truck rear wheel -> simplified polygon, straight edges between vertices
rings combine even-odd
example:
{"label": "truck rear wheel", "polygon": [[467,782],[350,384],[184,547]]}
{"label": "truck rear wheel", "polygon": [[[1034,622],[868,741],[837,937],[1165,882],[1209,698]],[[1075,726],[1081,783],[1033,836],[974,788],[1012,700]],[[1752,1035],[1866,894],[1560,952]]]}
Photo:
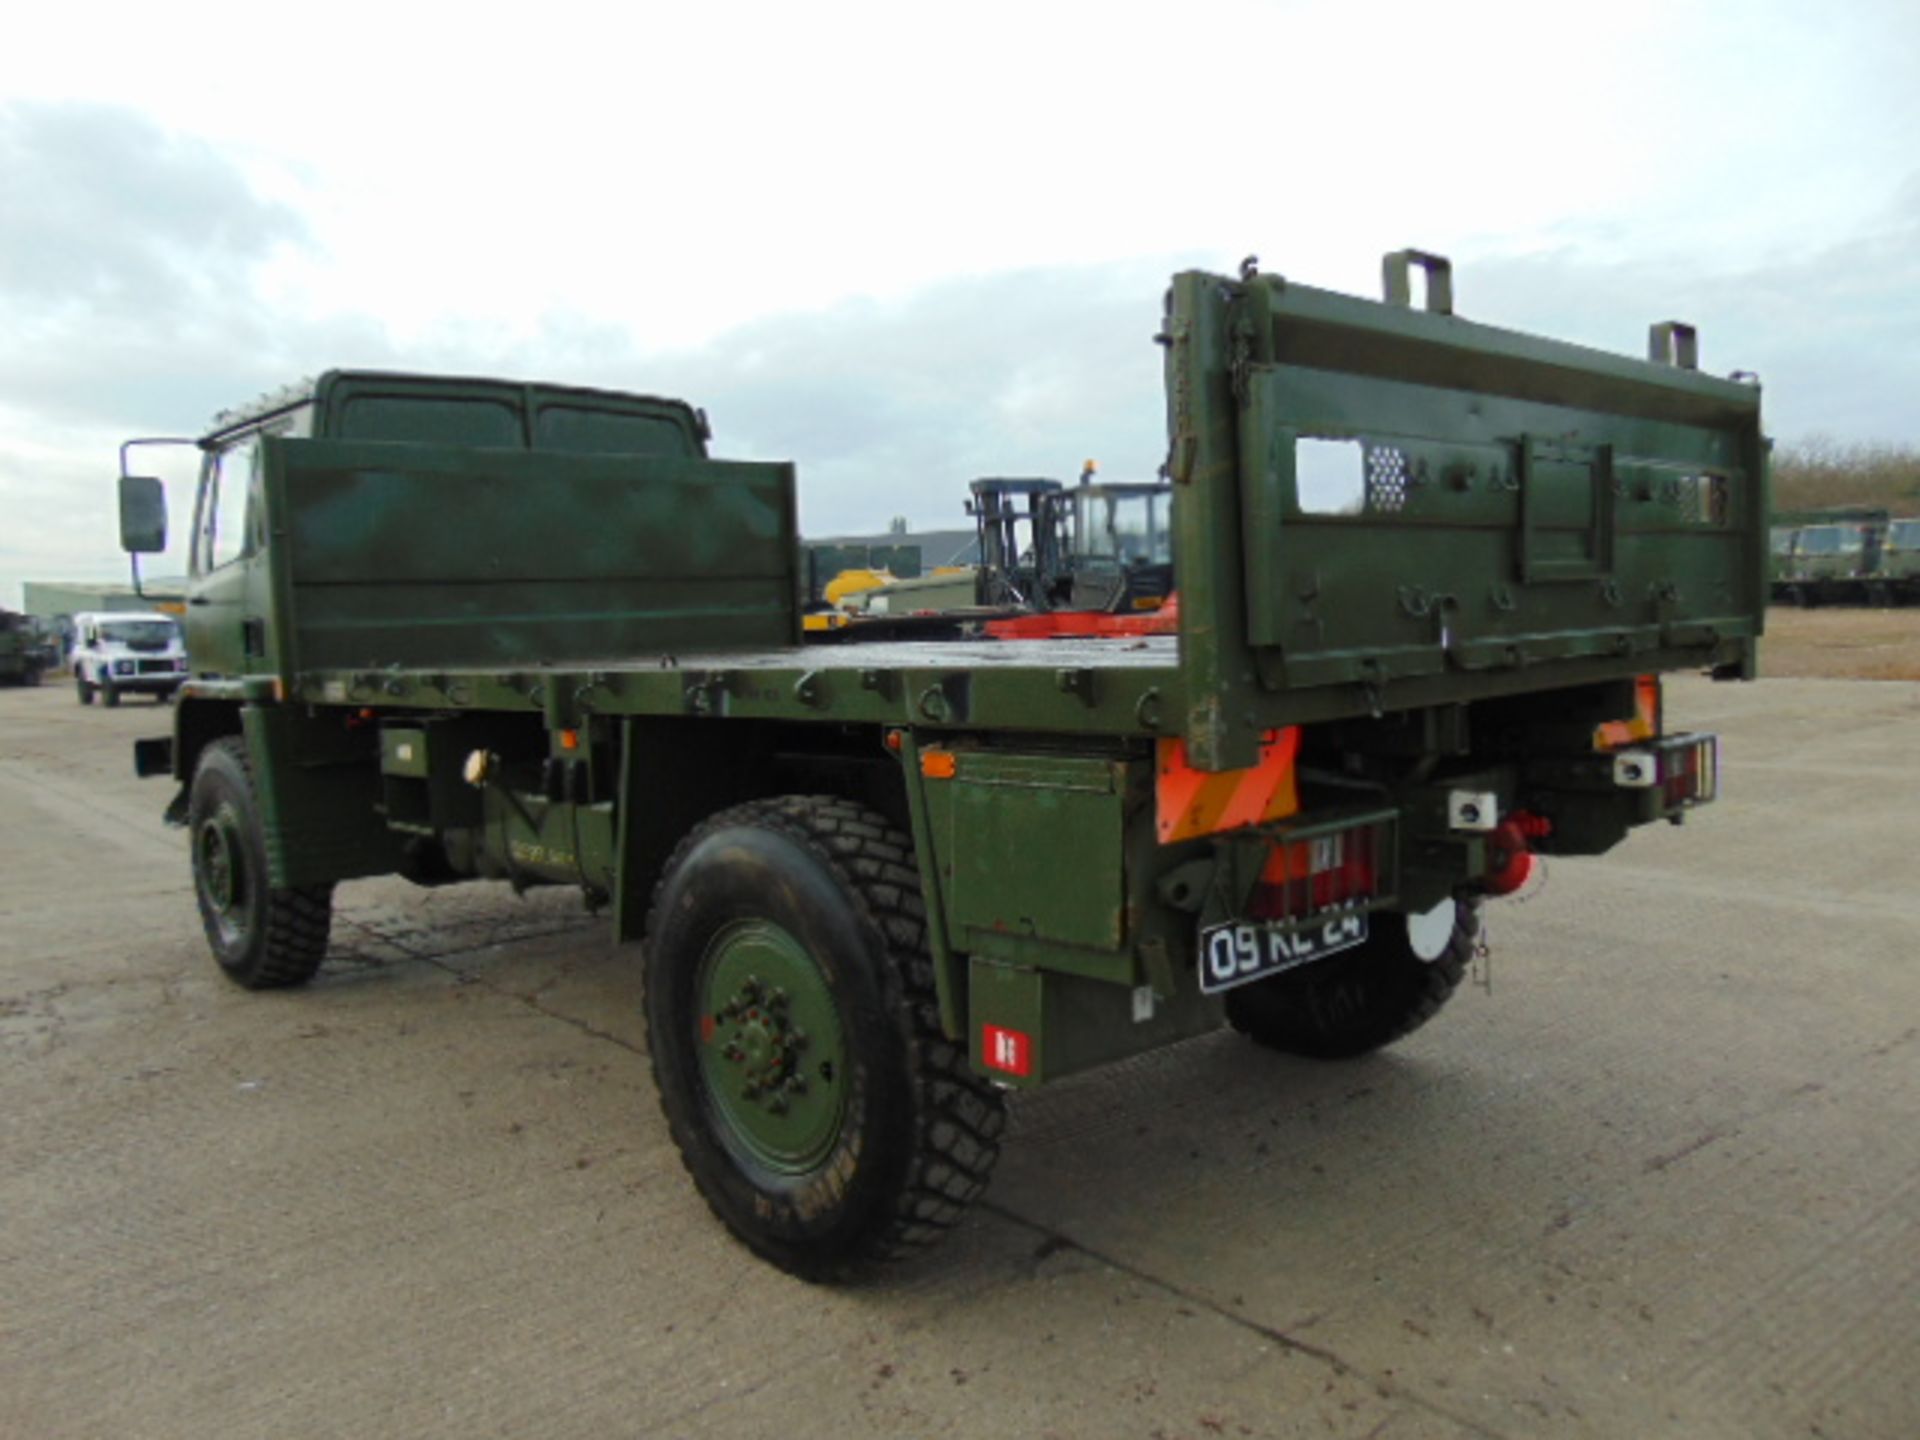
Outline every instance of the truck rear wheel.
{"label": "truck rear wheel", "polygon": [[1432,1018],[1455,992],[1471,960],[1479,926],[1478,902],[1454,901],[1450,927],[1444,911],[1422,917],[1376,912],[1371,938],[1361,946],[1227,993],[1229,1023],[1258,1044],[1286,1053],[1320,1059],[1356,1058],[1402,1038]]}
{"label": "truck rear wheel", "polygon": [[76,689],[78,700],[81,705],[91,705],[94,697],[94,687],[80,674],[76,671]]}
{"label": "truck rear wheel", "polygon": [[832,797],[791,796],[745,804],[710,818],[681,843],[654,895],[644,951],[645,1013],[659,1101],[687,1169],[717,1217],[750,1249],[789,1272],[811,1280],[837,1279],[923,1247],[944,1235],[986,1186],[1005,1119],[999,1093],[971,1071],[965,1051],[941,1033],[919,881],[910,841],[873,812]]}
{"label": "truck rear wheel", "polygon": [[190,790],[188,822],[196,897],[210,946],[223,972],[242,987],[256,990],[296,986],[310,980],[323,960],[330,935],[332,885],[280,888],[270,886],[260,808],[243,739],[231,736],[210,743],[201,753]]}

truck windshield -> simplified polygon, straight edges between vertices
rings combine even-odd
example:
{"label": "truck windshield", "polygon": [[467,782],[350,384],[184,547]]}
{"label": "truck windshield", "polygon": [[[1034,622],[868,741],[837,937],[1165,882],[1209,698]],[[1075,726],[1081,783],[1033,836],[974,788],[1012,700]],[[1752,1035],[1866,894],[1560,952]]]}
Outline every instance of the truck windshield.
{"label": "truck windshield", "polygon": [[1892,525],[1889,534],[1889,547],[1902,550],[1920,550],[1920,518],[1895,521]]}
{"label": "truck windshield", "polygon": [[122,644],[133,650],[165,650],[176,634],[173,622],[160,620],[120,620],[103,622],[100,627],[102,638],[108,642]]}
{"label": "truck windshield", "polygon": [[1800,550],[1805,553],[1828,554],[1858,551],[1861,547],[1861,535],[1857,527],[1823,526],[1809,528],[1801,532]]}

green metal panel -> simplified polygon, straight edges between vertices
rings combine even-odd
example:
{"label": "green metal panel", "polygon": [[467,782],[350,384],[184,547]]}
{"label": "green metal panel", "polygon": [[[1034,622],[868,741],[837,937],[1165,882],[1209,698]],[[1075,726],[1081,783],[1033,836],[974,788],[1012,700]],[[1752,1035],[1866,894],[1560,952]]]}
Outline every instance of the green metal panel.
{"label": "green metal panel", "polygon": [[725,650],[792,643],[797,634],[793,481],[791,466],[643,456],[563,456],[461,447],[270,439],[266,442],[269,516],[294,669],[546,665],[693,649]]}
{"label": "green metal panel", "polygon": [[[1730,666],[1751,674],[1767,589],[1767,475],[1757,389],[1669,365],[1633,360],[1252,275],[1238,282],[1192,274],[1175,277],[1167,323],[1171,464],[1182,516],[1177,535],[1188,743],[1196,764],[1217,769],[1249,763],[1259,730],[1320,708],[1300,705],[1301,691],[1340,685],[1357,713],[1496,693],[1495,671],[1527,669],[1534,689],[1614,670]],[[1319,466],[1345,453],[1351,472],[1322,492]]]}
{"label": "green metal panel", "polygon": [[[1133,988],[1069,974],[1004,963],[975,956],[968,968],[970,1059],[976,1071],[1012,1088],[1029,1088],[1170,1043],[1217,1030],[1224,1019],[1221,999],[1200,994],[1193,967],[1183,964],[1176,992],[1147,1001]],[[994,1064],[985,1047],[990,1028],[1015,1032],[1023,1040],[1018,1052],[1026,1073],[1014,1073]]]}
{"label": "green metal panel", "polygon": [[426,729],[419,727],[386,726],[381,729],[381,773],[392,776],[426,779],[430,772]]}
{"label": "green metal panel", "polygon": [[951,878],[948,901],[951,925],[964,933],[963,949],[991,948],[995,939],[1044,941],[1105,951],[1117,950],[1124,937],[1123,809],[1114,762],[1079,757],[1012,755],[967,750],[959,755],[955,779],[934,783],[949,788]]}

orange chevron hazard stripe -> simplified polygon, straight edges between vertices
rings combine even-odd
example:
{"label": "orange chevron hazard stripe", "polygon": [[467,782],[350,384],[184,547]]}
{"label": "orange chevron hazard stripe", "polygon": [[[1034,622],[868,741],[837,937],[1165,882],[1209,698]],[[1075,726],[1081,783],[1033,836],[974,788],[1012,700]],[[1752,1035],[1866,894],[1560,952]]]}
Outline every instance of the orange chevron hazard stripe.
{"label": "orange chevron hazard stripe", "polygon": [[1299,727],[1291,726],[1263,735],[1260,759],[1250,768],[1216,772],[1202,771],[1189,766],[1184,740],[1162,738],[1157,742],[1156,805],[1157,832],[1160,843],[1169,844],[1287,817],[1299,811],[1295,766],[1300,742]]}
{"label": "orange chevron hazard stripe", "polygon": [[1623,747],[1645,739],[1655,738],[1660,732],[1661,683],[1658,675],[1645,675],[1636,678],[1636,713],[1631,719],[1605,722],[1595,728],[1594,749],[1603,751]]}

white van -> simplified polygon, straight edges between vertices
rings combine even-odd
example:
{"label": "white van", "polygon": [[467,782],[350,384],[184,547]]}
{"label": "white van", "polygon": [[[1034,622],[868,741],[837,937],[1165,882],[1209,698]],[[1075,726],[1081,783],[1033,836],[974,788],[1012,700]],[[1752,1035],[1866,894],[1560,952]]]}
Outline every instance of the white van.
{"label": "white van", "polygon": [[149,612],[83,612],[73,616],[74,636],[70,665],[81,704],[91,704],[96,691],[106,706],[117,706],[121,695],[131,693],[151,694],[163,702],[170,700],[187,675],[187,660],[178,623],[167,615]]}

